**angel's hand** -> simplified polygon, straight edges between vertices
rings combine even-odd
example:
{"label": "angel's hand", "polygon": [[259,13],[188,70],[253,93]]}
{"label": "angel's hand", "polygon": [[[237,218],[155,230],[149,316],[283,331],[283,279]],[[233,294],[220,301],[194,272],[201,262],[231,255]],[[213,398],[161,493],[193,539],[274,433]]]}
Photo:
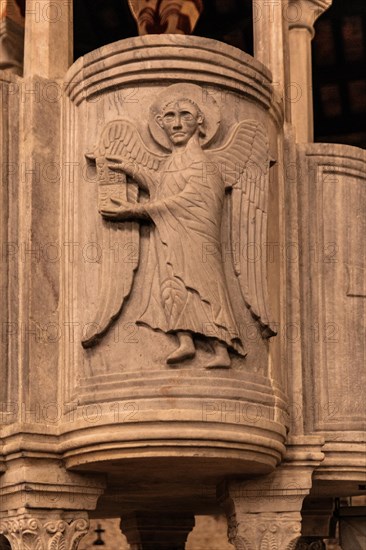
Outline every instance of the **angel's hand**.
{"label": "angel's hand", "polygon": [[148,217],[145,209],[143,205],[138,203],[133,203],[112,197],[110,200],[112,204],[110,208],[104,208],[100,210],[101,215],[105,218],[111,220],[118,221],[122,221],[134,219],[144,219]]}
{"label": "angel's hand", "polygon": [[128,161],[120,157],[111,156],[107,156],[106,159],[108,162],[107,166],[112,170],[117,171],[122,171],[133,179],[137,180],[139,175],[138,166],[136,162],[132,160]]}

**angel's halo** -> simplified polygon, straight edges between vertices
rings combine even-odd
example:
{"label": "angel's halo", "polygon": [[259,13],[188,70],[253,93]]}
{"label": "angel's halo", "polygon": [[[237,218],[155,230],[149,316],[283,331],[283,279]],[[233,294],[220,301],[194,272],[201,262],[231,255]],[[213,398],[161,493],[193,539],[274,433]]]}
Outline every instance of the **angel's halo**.
{"label": "angel's halo", "polygon": [[188,83],[177,83],[169,86],[159,93],[156,99],[150,108],[149,119],[149,127],[151,134],[155,141],[167,150],[172,151],[172,144],[164,131],[155,120],[156,116],[161,113],[162,109],[169,103],[184,99],[190,100],[197,104],[204,117],[203,128],[205,132],[205,136],[200,138],[200,142],[203,147],[208,146],[218,133],[221,117],[220,109],[214,98],[201,87],[197,85]]}

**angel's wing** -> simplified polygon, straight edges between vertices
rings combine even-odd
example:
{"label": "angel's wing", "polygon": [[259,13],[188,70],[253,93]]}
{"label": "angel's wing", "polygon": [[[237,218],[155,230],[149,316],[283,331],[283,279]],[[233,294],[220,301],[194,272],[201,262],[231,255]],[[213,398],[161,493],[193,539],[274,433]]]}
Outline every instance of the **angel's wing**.
{"label": "angel's wing", "polygon": [[[131,292],[135,272],[138,268],[139,258],[139,224],[135,222],[115,222],[105,221],[100,216],[100,236],[103,255],[100,284],[98,290],[98,306],[93,319],[87,323],[88,329],[82,342],[83,347],[90,347],[96,344],[107,331],[114,321],[121,313],[126,300]],[[117,120],[107,124],[103,130],[96,150],[91,154],[86,155],[90,162],[95,162],[97,170],[98,184],[98,210],[110,208],[110,197],[119,198],[125,201],[137,202],[139,194],[138,185],[122,172],[109,169],[109,158],[121,158],[127,163],[134,163],[134,170],[149,188],[153,179],[150,175],[157,171],[164,157],[157,155],[147,149],[134,125],[126,120]]]}
{"label": "angel's wing", "polygon": [[253,120],[247,120],[238,124],[229,140],[223,147],[213,150],[207,151],[216,167],[221,172],[226,188],[232,190],[229,196],[230,204],[229,228],[234,272],[238,280],[243,297],[247,306],[256,320],[260,323],[263,335],[268,338],[276,333],[271,326],[267,281],[267,256],[266,252],[267,232],[267,218],[269,183],[269,172],[270,162],[268,138],[265,128],[260,122]]}
{"label": "angel's wing", "polygon": [[[161,165],[166,159],[168,155],[160,155],[148,149],[144,143],[137,129],[130,121],[124,120],[116,120],[107,124],[104,129],[96,152],[86,155],[91,160],[100,158],[117,161],[119,159],[123,161],[129,173],[140,182],[139,184],[151,192],[154,185],[154,173],[159,170]],[[108,177],[112,178],[111,173]]]}

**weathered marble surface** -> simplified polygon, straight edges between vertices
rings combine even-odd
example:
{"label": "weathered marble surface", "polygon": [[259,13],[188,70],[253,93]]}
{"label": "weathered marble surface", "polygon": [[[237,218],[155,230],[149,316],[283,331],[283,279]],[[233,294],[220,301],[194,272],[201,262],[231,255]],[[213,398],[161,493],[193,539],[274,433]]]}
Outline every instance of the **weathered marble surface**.
{"label": "weathered marble surface", "polygon": [[[174,35],[141,37],[109,45],[78,60],[69,70],[71,50],[69,3],[55,27],[48,21],[30,21],[26,32],[25,79],[2,74],[1,151],[6,162],[2,169],[0,232],[6,264],[0,275],[2,320],[1,361],[5,382],[0,385],[2,407],[0,450],[1,495],[0,529],[13,537],[14,545],[75,547],[86,530],[87,517],[130,517],[129,536],[136,540],[153,529],[153,515],[161,531],[174,531],[173,514],[182,514],[175,522],[181,546],[192,525],[192,515],[222,513],[217,495],[218,488],[229,518],[230,538],[238,548],[294,547],[300,534],[301,511],[305,537],[323,538],[332,509],[327,499],[365,492],[363,384],[365,304],[365,217],[365,152],[349,147],[305,143],[312,132],[308,88],[300,110],[291,109],[282,96],[288,82],[287,48],[308,54],[311,6],[315,16],[329,5],[327,0],[297,1],[305,18],[289,30],[270,31],[264,45],[257,32],[267,21],[257,22],[255,41],[258,57],[273,69],[274,86],[268,68],[244,53],[212,40]],[[189,356],[166,362],[177,350],[177,336],[172,330],[137,324],[137,312],[147,291],[151,221],[144,219],[136,239],[136,219],[121,218],[148,212],[154,203],[170,197],[148,195],[131,182],[137,173],[125,166],[127,150],[135,164],[163,157],[162,169],[147,173],[160,188],[174,172],[183,188],[191,179],[192,164],[209,159],[210,190],[226,185],[225,208],[207,216],[217,235],[222,214],[220,289],[235,289],[224,308],[240,326],[245,354],[229,344],[234,342],[190,325],[194,347]],[[172,165],[167,117],[187,117],[182,127],[196,143],[189,166]],[[246,201],[244,188],[249,188],[249,210],[240,221],[240,227],[247,225],[246,248],[227,227],[237,205]],[[195,258],[194,283],[184,287],[198,294],[205,281],[197,269],[209,263],[206,249],[201,256],[188,240],[183,243]],[[223,342],[230,357],[216,366],[211,338]],[[151,124],[151,107],[163,92],[168,95],[162,108],[154,112],[156,125]],[[250,177],[244,159],[252,158],[264,178]],[[207,154],[222,152],[226,178]],[[233,171],[227,153],[234,142],[239,168]],[[308,87],[308,65],[295,65]],[[105,316],[107,323],[101,331],[88,324]],[[107,170],[108,192],[101,190],[102,170]],[[108,128],[116,132],[113,144],[104,142]],[[351,520],[341,536],[353,539]],[[238,262],[233,272],[233,257],[246,255],[246,263]],[[244,268],[248,288],[241,288],[240,273]],[[192,85],[200,90],[200,99],[189,96]],[[316,509],[322,518],[316,527],[311,514]],[[131,287],[122,284],[127,271],[133,280]],[[310,497],[316,501],[313,508],[302,502]],[[277,23],[281,16],[279,2],[274,13]],[[129,144],[121,136],[129,127]],[[186,96],[176,97],[174,85]],[[123,188],[126,196],[114,196]],[[225,493],[218,485],[224,479]]]}
{"label": "weathered marble surface", "polygon": [[[64,163],[75,168],[74,174],[63,181],[63,241],[78,244],[74,262],[65,261],[62,279],[63,323],[75,323],[74,341],[63,339],[64,401],[74,405],[75,423],[65,414],[65,429],[69,430],[64,449],[68,466],[75,467],[105,460],[108,447],[115,460],[137,456],[129,423],[137,423],[141,444],[148,436],[157,442],[148,454],[164,455],[164,441],[176,440],[177,429],[185,431],[189,421],[191,450],[178,444],[181,452],[189,455],[197,445],[203,450],[201,436],[210,441],[209,457],[223,457],[224,441],[229,437],[231,460],[240,460],[240,452],[250,471],[255,467],[255,448],[262,447],[257,455],[259,472],[272,467],[281,450],[284,398],[281,385],[284,375],[279,342],[269,340],[271,323],[279,313],[280,290],[275,290],[281,265],[279,261],[266,268],[266,218],[270,215],[272,236],[279,232],[274,188],[279,184],[270,165],[277,157],[276,127],[281,113],[271,102],[269,75],[262,65],[235,49],[215,42],[215,53],[210,52],[213,41],[196,37],[152,36],[133,39],[103,48],[76,62],[66,77]],[[154,169],[170,162],[169,141],[151,111],[152,104],[164,93],[165,106],[171,97],[179,100],[179,88],[203,111],[206,136],[193,155],[198,155],[206,172],[219,164],[226,169],[226,176],[210,175],[211,185],[227,186],[226,202],[230,194],[230,180],[234,185],[232,196],[234,217],[242,228],[250,228],[244,239],[234,230],[230,233],[223,216],[221,268],[204,227],[198,250],[189,239],[185,241],[186,228],[175,225],[171,231],[183,231],[171,250],[181,248],[182,273],[189,268],[193,293],[209,296],[211,282],[205,280],[215,260],[220,280],[221,307],[225,314],[224,293],[229,288],[231,305],[239,322],[244,349],[240,354],[234,350],[221,366],[230,369],[206,368],[214,358],[209,345],[211,336],[225,342],[219,331],[209,333],[201,312],[195,325],[188,325],[197,336],[193,358],[176,362],[174,370],[167,362],[177,347],[177,337],[160,323],[161,307],[156,305],[156,327],[151,313],[149,321],[138,323],[143,300],[159,301],[158,293],[150,294],[148,281],[154,273],[151,251],[154,226],[148,223],[137,226],[136,218],[154,207],[154,200],[166,200],[161,189],[155,198],[140,190],[140,206],[130,207],[120,195],[113,204],[113,193],[126,187],[125,178],[137,178],[143,188],[150,180],[166,186],[171,168]],[[82,419],[82,409],[90,403],[101,413],[92,429]],[[75,432],[84,426],[89,443],[86,452],[76,448]],[[243,300],[233,269],[233,255],[238,258],[245,287]],[[136,159],[145,154],[148,168],[133,170]],[[231,160],[225,156],[237,142],[241,134],[244,140]],[[237,194],[240,181],[248,182],[248,196]],[[240,208],[251,201],[251,206],[240,222]],[[171,237],[160,235],[164,228],[155,218],[161,242]],[[250,262],[251,247],[257,250],[258,260]],[[192,176],[181,171],[181,186]],[[134,218],[123,222],[118,216]],[[216,161],[215,150],[223,157]],[[236,428],[235,414],[241,418]],[[234,446],[237,431],[239,447]],[[101,195],[97,183],[103,182]],[[130,182],[127,189],[137,191]],[[235,400],[229,397],[234,387]]]}

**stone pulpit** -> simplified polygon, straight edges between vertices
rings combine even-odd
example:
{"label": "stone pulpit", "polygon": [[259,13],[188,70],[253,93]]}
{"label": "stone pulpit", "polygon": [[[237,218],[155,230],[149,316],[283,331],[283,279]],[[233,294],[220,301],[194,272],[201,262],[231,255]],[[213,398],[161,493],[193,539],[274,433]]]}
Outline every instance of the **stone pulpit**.
{"label": "stone pulpit", "polygon": [[[121,517],[121,528],[133,550],[182,550],[196,515],[227,514],[228,538],[235,548],[244,550],[312,548],[328,536],[335,499],[366,493],[363,421],[365,289],[365,152],[354,147],[312,143],[310,44],[315,19],[331,4],[330,0],[295,0],[275,3],[254,20],[254,57],[229,45],[192,34],[205,2],[129,2],[141,35],[109,44],[71,62],[72,8],[66,2],[53,1],[47,16],[37,16],[38,2],[26,2],[23,74],[7,69],[1,72],[2,95],[1,144],[3,154],[0,225],[3,267],[1,274],[1,336],[0,544],[19,550],[75,550],[88,530],[88,519]],[[295,79],[303,91],[300,102],[291,103],[288,90]]]}

